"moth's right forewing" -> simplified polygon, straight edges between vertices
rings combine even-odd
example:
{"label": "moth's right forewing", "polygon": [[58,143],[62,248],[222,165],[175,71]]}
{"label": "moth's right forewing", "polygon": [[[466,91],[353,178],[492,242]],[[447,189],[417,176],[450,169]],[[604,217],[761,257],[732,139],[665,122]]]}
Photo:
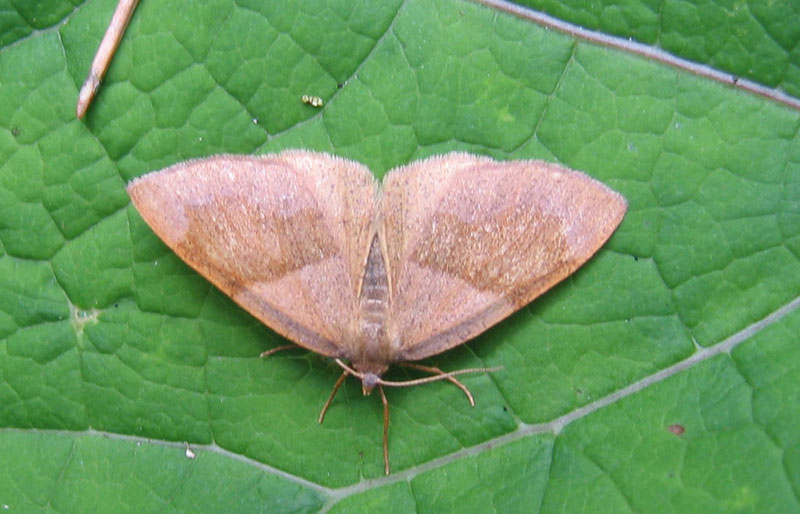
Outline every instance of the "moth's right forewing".
{"label": "moth's right forewing", "polygon": [[396,360],[417,360],[444,351],[477,335],[535,298],[574,271],[598,250],[619,224],[626,209],[625,200],[617,193],[582,173],[539,161],[516,161],[502,162],[467,154],[451,154],[416,162],[390,172],[386,179],[382,206],[382,229],[385,234],[392,289],[389,321]]}
{"label": "moth's right forewing", "polygon": [[357,313],[358,285],[362,277],[371,234],[377,184],[368,169],[358,163],[325,154],[297,151],[290,151],[268,156],[241,156],[223,155],[186,162],[139,178],[127,186],[130,196],[142,216],[155,232],[177,255],[257,318],[284,336],[309,349],[327,356],[341,356],[341,341],[351,336]]}

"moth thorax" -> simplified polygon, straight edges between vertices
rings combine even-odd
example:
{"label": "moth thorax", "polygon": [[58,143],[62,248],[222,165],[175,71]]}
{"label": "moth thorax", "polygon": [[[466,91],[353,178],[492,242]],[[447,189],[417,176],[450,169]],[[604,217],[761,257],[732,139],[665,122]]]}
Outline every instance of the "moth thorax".
{"label": "moth thorax", "polygon": [[363,362],[378,362],[385,363],[388,349],[388,340],[386,328],[386,322],[388,310],[389,288],[386,267],[377,234],[373,239],[368,256],[359,299],[360,304],[359,319],[360,340],[359,351],[356,360]]}

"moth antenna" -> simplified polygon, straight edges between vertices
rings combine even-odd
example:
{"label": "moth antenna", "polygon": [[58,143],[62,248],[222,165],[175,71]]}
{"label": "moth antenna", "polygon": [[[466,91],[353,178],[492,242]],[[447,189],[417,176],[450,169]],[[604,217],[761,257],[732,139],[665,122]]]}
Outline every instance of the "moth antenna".
{"label": "moth antenna", "polygon": [[263,352],[258,356],[261,358],[265,358],[282,351],[299,348],[296,344],[287,344],[286,345],[282,345]]}
{"label": "moth antenna", "polygon": [[382,386],[378,383],[378,388],[384,408],[383,417],[383,451],[385,472],[386,476],[390,474],[390,467],[388,449],[388,433],[390,421],[389,410],[389,405]]}
{"label": "moth antenna", "polygon": [[481,373],[498,371],[504,368],[502,365],[497,367],[487,368],[470,368],[443,373],[440,375],[405,381],[388,381],[378,378],[377,384],[393,387],[406,387],[424,384],[441,380],[448,380],[457,375],[473,373]]}
{"label": "moth antenna", "polygon": [[346,364],[339,358],[335,358],[334,360],[345,372],[350,374],[360,379],[363,379],[363,374],[357,371]]}
{"label": "moth antenna", "polygon": [[326,413],[340,387],[349,373],[346,369],[342,374],[337,380],[329,397],[323,407],[318,418],[318,423],[322,424]]}
{"label": "moth antenna", "polygon": [[[447,372],[443,372],[437,368],[429,367],[411,363],[401,363],[400,365],[420,369],[424,371],[430,371],[438,374],[434,376],[405,381],[389,381],[378,378],[376,384],[391,387],[407,387],[424,384],[441,380],[447,380],[455,384],[465,392],[472,406],[474,406],[474,400],[468,389],[460,382],[452,377],[459,375],[473,373],[481,373],[498,371],[503,369],[503,366],[487,368],[471,368]],[[360,379],[363,379],[363,374],[345,364],[341,359],[337,358],[333,360],[348,373]]]}
{"label": "moth antenna", "polygon": [[[429,366],[409,362],[407,363],[399,363],[400,366],[419,370],[437,375],[443,375],[446,373],[437,367]],[[475,406],[474,398],[468,388],[463,383],[451,376],[446,378],[444,378],[459,388],[466,395],[471,406]]]}

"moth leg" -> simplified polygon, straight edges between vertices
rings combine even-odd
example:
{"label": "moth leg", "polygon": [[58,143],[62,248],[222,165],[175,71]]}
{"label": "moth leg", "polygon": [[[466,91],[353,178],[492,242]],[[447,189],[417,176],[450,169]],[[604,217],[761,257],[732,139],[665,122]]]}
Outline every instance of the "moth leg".
{"label": "moth leg", "polygon": [[286,345],[282,345],[266,351],[262,352],[259,356],[261,358],[265,358],[282,351],[287,350],[299,348],[296,344],[287,344]]}
{"label": "moth leg", "polygon": [[384,409],[383,416],[383,451],[385,472],[386,476],[390,474],[390,468],[388,450],[388,433],[390,420],[389,411],[389,405],[382,386],[378,383],[378,390],[379,390]]}
{"label": "moth leg", "polygon": [[[416,363],[407,362],[405,363],[398,363],[398,365],[441,376],[447,374],[437,367],[421,365]],[[474,398],[468,388],[462,383],[454,377],[449,376],[444,379],[461,389],[467,397],[471,406],[475,406]]]}
{"label": "moth leg", "polygon": [[319,424],[323,423],[325,415],[337,392],[347,376],[349,375],[349,372],[345,370],[339,378],[334,385],[333,389],[328,399],[324,405],[318,419]]}

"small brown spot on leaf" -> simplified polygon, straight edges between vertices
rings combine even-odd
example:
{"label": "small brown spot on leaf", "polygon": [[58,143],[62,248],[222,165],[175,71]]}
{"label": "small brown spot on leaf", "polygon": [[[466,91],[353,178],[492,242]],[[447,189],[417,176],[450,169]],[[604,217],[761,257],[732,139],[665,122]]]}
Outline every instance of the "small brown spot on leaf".
{"label": "small brown spot on leaf", "polygon": [[679,424],[672,424],[667,427],[669,431],[673,434],[678,436],[682,435],[685,431],[685,429],[683,425]]}

